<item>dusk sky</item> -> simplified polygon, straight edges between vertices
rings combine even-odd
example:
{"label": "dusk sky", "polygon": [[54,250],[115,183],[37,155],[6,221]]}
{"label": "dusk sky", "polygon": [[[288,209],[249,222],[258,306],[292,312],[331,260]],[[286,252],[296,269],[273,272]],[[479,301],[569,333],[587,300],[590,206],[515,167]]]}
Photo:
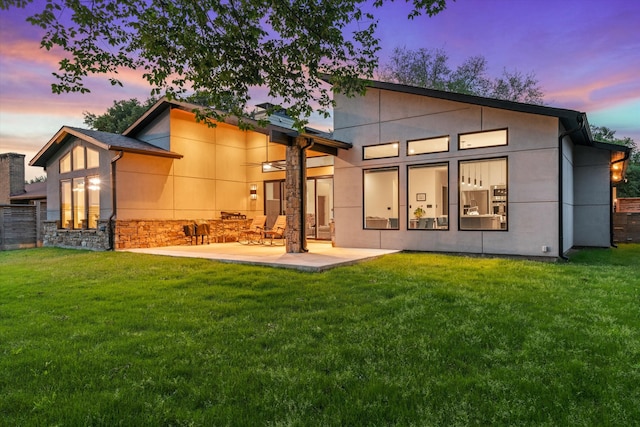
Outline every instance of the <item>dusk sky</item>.
{"label": "dusk sky", "polygon": [[[401,2],[391,3],[375,12],[379,20],[378,35],[382,38],[381,63],[385,62],[395,47],[418,48],[443,48],[449,55],[452,69],[471,56],[482,55],[487,59],[490,77],[500,76],[504,68],[535,74],[545,95],[546,105],[586,112],[590,123],[615,129],[618,137],[630,137],[640,144],[640,0],[459,0],[450,3],[445,11],[431,18],[425,16],[412,20],[406,19],[407,7]],[[125,84],[124,88],[112,87],[102,76],[85,79],[91,94],[52,94],[50,86],[54,79],[51,73],[58,69],[59,54],[40,49],[39,44],[43,31],[24,22],[30,11],[13,8],[9,11],[0,11],[0,153],[15,152],[26,154],[27,163],[47,141],[64,125],[83,127],[83,111],[101,114],[117,100],[135,98],[143,100],[149,97],[150,88],[136,72],[126,71],[120,75]],[[43,168],[27,168],[27,179],[44,174]],[[255,104],[268,101],[260,91],[256,91]],[[311,124],[332,129],[331,122]],[[36,0],[36,4],[44,4],[45,0]]]}

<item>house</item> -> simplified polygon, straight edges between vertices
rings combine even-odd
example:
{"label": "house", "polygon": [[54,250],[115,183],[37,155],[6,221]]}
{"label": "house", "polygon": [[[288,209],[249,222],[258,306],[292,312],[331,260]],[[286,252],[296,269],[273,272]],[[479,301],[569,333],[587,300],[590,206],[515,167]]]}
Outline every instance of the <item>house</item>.
{"label": "house", "polygon": [[196,120],[197,105],[161,99],[121,135],[63,126],[29,163],[46,168],[48,175],[47,193],[48,207],[44,244],[109,249],[189,244],[183,225],[193,221],[216,222],[225,211],[249,218],[266,213],[268,226],[280,214],[287,214],[287,252],[304,252],[306,239],[329,239],[334,222],[336,246],[534,256],[559,257],[574,246],[610,246],[612,237],[612,184],[624,174],[627,148],[593,141],[584,112],[525,104],[372,81],[366,94],[352,99],[335,94],[334,129],[332,136],[310,129],[296,133],[279,113],[265,126],[257,121],[249,131],[231,119],[212,127]]}
{"label": "house", "polygon": [[562,257],[573,246],[609,247],[612,241],[612,184],[621,180],[629,153],[629,148],[593,141],[586,114],[571,110],[519,103],[372,81],[365,96],[351,98],[335,94],[334,138],[354,144],[351,150],[339,152],[334,164],[336,244],[340,246],[532,256]]}
{"label": "house", "polygon": [[[48,174],[47,197],[48,201],[47,222],[45,226],[45,245],[94,248],[103,250],[188,244],[191,240],[184,234],[184,225],[193,222],[212,222],[220,218],[223,212],[232,212],[249,218],[266,213],[268,226],[288,207],[297,209],[287,219],[288,228],[295,232],[287,241],[289,251],[304,250],[305,238],[328,239],[333,199],[332,163],[338,149],[348,149],[351,145],[335,141],[312,129],[299,133],[280,125],[261,126],[261,122],[247,120],[254,127],[244,131],[234,119],[211,126],[196,120],[197,105],[161,99],[121,135],[66,126],[61,128],[31,161],[31,165],[44,167]],[[285,179],[288,165],[296,164],[298,183],[291,190],[287,201]],[[304,206],[295,203],[304,187],[311,195]],[[306,157],[306,168],[299,168],[301,156]],[[273,122],[282,123],[281,116]]]}
{"label": "house", "polygon": [[0,204],[22,204],[33,205],[39,202],[46,202],[46,182],[25,183],[25,155],[17,153],[0,153]]}

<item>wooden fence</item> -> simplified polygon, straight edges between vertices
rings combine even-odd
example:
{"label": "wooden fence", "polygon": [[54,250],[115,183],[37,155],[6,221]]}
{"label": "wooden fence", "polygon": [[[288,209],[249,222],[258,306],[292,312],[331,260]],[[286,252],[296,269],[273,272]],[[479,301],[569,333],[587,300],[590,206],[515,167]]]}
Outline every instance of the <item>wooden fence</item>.
{"label": "wooden fence", "polygon": [[616,212],[614,215],[614,242],[625,243],[640,243],[640,212]]}
{"label": "wooden fence", "polygon": [[0,205],[0,250],[6,250],[37,247],[42,246],[43,222],[46,218],[46,202],[36,202],[36,205]]}

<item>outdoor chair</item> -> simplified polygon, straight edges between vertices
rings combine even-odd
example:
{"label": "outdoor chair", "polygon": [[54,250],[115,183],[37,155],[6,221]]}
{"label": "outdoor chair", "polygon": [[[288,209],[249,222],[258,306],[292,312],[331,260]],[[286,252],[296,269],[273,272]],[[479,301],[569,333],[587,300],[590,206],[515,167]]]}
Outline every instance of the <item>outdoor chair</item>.
{"label": "outdoor chair", "polygon": [[201,238],[201,244],[204,244],[204,240],[206,236],[208,244],[210,243],[209,234],[210,236],[210,227],[209,223],[205,222],[197,222],[195,223],[195,227],[196,245],[199,237]]}
{"label": "outdoor chair", "polygon": [[249,227],[244,229],[239,229],[238,240],[241,244],[258,244],[262,243],[264,236],[264,232],[266,219],[266,215],[261,215],[254,217]]}
{"label": "outdoor chair", "polygon": [[267,238],[270,245],[274,245],[274,239],[279,239],[282,245],[284,245],[285,239],[284,234],[286,227],[286,215],[281,215],[277,217],[277,218],[271,229],[264,231],[263,238],[263,243],[267,245]]}

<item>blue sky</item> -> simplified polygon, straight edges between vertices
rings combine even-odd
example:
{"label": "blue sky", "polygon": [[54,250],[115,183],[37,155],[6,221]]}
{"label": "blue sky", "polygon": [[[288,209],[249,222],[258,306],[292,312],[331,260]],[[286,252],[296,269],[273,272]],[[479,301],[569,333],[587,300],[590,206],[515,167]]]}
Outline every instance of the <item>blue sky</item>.
{"label": "blue sky", "polygon": [[[491,77],[499,76],[504,68],[535,74],[545,95],[547,105],[586,112],[590,123],[615,129],[619,137],[629,136],[640,144],[640,1],[632,0],[460,0],[449,3],[445,11],[431,18],[425,16],[411,20],[406,19],[408,5],[399,1],[390,3],[375,12],[380,21],[378,34],[381,38],[381,63],[385,61],[396,47],[417,48],[443,48],[450,55],[450,66],[455,67],[470,56],[483,55],[487,60]],[[0,152],[24,152],[28,160],[64,125],[83,126],[83,110],[101,114],[116,100],[132,98],[147,99],[150,89],[135,71],[121,74],[125,83],[125,88],[113,87],[102,78],[88,78],[92,94],[51,94],[52,73],[57,70],[58,54],[39,49],[41,30],[25,22],[27,10],[0,11]],[[41,168],[29,168],[27,178],[44,174]],[[255,103],[270,101],[256,90]],[[35,4],[42,4],[45,0],[36,0]]]}

